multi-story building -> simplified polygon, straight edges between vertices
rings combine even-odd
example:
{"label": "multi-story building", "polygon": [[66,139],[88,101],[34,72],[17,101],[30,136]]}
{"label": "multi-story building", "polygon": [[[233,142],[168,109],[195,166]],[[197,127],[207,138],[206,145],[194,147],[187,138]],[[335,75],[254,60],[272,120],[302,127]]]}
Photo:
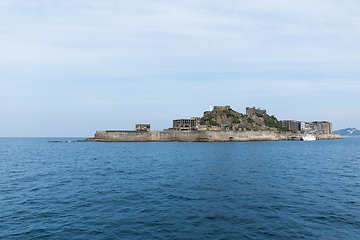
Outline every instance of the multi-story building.
{"label": "multi-story building", "polygon": [[182,131],[191,130],[196,130],[197,128],[200,124],[200,118],[196,117],[192,117],[191,119],[181,119],[173,120],[173,129],[176,130]]}
{"label": "multi-story building", "polygon": [[316,132],[328,134],[328,133],[332,133],[332,124],[330,122],[324,121],[317,121],[312,123],[316,124]]}
{"label": "multi-story building", "polygon": [[309,124],[306,122],[300,122],[300,131],[305,132],[310,131],[311,130]]}
{"label": "multi-story building", "polygon": [[283,120],[279,122],[282,124],[283,128],[284,127],[290,131],[299,131],[300,129],[300,122],[299,122],[295,120]]}
{"label": "multi-story building", "polygon": [[309,132],[317,132],[326,134],[331,133],[332,133],[332,123],[325,121],[317,121],[313,122],[300,122],[300,131]]}

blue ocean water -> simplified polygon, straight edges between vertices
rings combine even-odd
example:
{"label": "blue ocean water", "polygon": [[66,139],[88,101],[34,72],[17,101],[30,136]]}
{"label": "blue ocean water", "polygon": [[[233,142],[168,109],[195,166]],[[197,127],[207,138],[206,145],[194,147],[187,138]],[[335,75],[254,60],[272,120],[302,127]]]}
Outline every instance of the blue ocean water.
{"label": "blue ocean water", "polygon": [[215,143],[163,142],[128,143],[72,142],[53,143],[48,140],[77,140],[53,138],[0,138],[0,239],[302,239],[359,239],[360,233],[360,138],[345,138],[341,140],[326,140],[310,142],[283,141],[275,142],[237,142]]}

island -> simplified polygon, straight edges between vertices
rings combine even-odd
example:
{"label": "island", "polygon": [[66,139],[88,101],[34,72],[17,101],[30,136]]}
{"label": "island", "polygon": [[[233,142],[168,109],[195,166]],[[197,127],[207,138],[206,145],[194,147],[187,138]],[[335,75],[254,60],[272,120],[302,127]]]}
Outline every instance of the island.
{"label": "island", "polygon": [[360,137],[360,130],[359,130],[355,128],[348,128],[344,129],[341,129],[333,132],[336,134],[338,134],[343,137]]}
{"label": "island", "polygon": [[168,141],[191,142],[213,142],[268,141],[291,140],[304,140],[309,135],[314,136],[317,140],[324,139],[341,139],[340,135],[332,133],[332,124],[327,121],[322,121],[308,122],[292,120],[284,120],[280,121],[273,115],[268,115],[265,109],[246,107],[246,114],[241,113],[234,110],[229,106],[215,106],[210,108],[210,111],[205,111],[202,117],[192,117],[188,119],[179,119],[173,120],[173,127],[159,131],[150,131],[150,124],[136,124],[134,131],[115,130],[97,131],[94,137],[86,139],[85,141],[120,142],[155,142]]}

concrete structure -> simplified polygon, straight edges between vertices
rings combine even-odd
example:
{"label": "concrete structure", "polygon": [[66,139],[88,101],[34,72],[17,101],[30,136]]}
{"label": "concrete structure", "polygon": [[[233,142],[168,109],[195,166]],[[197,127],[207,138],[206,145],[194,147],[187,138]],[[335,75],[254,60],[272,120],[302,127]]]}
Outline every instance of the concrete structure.
{"label": "concrete structure", "polygon": [[213,111],[225,110],[229,110],[230,108],[230,106],[214,106]]}
{"label": "concrete structure", "polygon": [[319,133],[326,134],[331,134],[332,132],[332,123],[325,121],[317,121],[313,122],[300,122],[300,131],[305,132]]}
{"label": "concrete structure", "polygon": [[310,131],[310,129],[309,125],[305,122],[300,122],[300,131],[305,132]]}
{"label": "concrete structure", "polygon": [[198,131],[209,130],[210,126],[206,125],[200,125],[196,127],[198,128],[197,129]]}
{"label": "concrete structure", "polygon": [[197,128],[200,124],[200,118],[196,117],[192,117],[191,119],[181,119],[173,120],[173,130],[181,131],[185,131],[196,130]]}
{"label": "concrete structure", "polygon": [[261,108],[256,109],[255,107],[252,108],[246,107],[246,115],[250,117],[256,114],[266,115],[266,110],[264,109],[265,110],[261,110]]}
{"label": "concrete structure", "polygon": [[285,127],[287,130],[292,131],[299,131],[300,129],[300,122],[299,122],[295,120],[284,120],[280,121],[280,122],[284,128]]}
{"label": "concrete structure", "polygon": [[332,123],[325,121],[317,121],[312,123],[316,124],[315,125],[315,132],[323,133],[324,134],[332,133]]}
{"label": "concrete structure", "polygon": [[[295,135],[289,132],[280,134],[273,131],[229,131],[223,130],[213,131],[209,130],[199,131],[181,131],[167,130],[165,131],[97,131],[94,137],[84,140],[87,141],[122,142],[135,142],[168,141],[208,142],[231,141],[267,141],[290,140],[299,140],[307,134],[301,134]],[[316,139],[339,139],[341,135],[331,134],[324,134],[316,133]]]}
{"label": "concrete structure", "polygon": [[214,130],[212,131],[216,130],[219,130],[219,127],[217,126],[210,126],[210,130]]}
{"label": "concrete structure", "polygon": [[332,133],[332,123],[325,121],[305,122],[301,122],[293,120],[284,120],[280,121],[281,125],[286,128],[290,131],[294,131],[292,132],[299,131],[304,132],[317,133],[318,132],[324,134]]}
{"label": "concrete structure", "polygon": [[[332,126],[330,122],[323,121],[309,122],[300,122],[293,120],[288,120],[280,121],[282,126],[291,131],[284,131],[279,125],[277,119],[273,116],[270,117],[266,116],[265,119],[260,115],[266,115],[266,110],[261,110],[261,108],[246,108],[247,117],[240,113],[234,111],[228,106],[215,106],[213,110],[205,112],[200,126],[200,118],[196,117],[189,119],[181,119],[173,120],[173,128],[162,131],[150,131],[150,124],[136,124],[135,131],[118,131],[120,130],[97,131],[94,138],[85,139],[88,141],[108,141],[131,142],[166,141],[191,141],[195,142],[234,141],[266,141],[289,140],[299,140],[308,133],[315,135],[317,139],[337,139],[341,136],[332,133]],[[266,121],[270,122],[266,126]]]}
{"label": "concrete structure", "polygon": [[136,128],[135,126],[136,131],[150,131],[150,124],[136,124]]}

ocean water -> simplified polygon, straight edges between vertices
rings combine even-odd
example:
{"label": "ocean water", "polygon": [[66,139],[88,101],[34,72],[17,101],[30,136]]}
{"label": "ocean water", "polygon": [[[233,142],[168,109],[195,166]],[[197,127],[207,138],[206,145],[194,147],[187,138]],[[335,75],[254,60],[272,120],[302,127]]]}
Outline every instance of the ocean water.
{"label": "ocean water", "polygon": [[239,142],[217,143],[164,142],[128,143],[74,142],[53,143],[48,140],[78,140],[53,138],[0,138],[0,239],[359,239],[360,233],[360,138],[345,138],[341,140],[326,140],[310,142],[283,141],[277,142]]}

